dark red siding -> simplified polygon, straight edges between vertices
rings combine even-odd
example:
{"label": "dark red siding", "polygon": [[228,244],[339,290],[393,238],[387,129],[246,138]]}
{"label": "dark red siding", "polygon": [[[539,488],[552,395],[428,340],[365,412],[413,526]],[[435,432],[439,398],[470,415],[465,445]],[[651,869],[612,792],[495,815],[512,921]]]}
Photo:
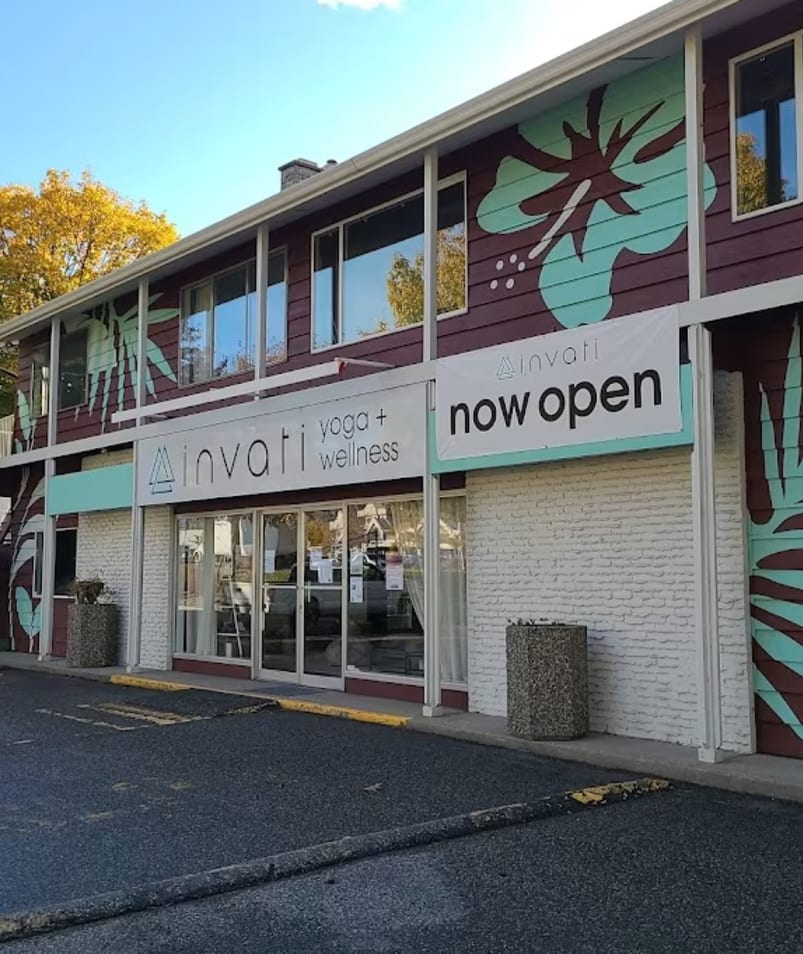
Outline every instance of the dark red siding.
{"label": "dark red siding", "polygon": [[704,49],[704,121],[706,156],[720,190],[706,217],[708,268],[708,294],[715,294],[768,281],[801,274],[803,270],[803,204],[782,208],[736,222],[732,221],[731,206],[729,60],[803,28],[803,5],[795,2],[750,23],[708,41]]}

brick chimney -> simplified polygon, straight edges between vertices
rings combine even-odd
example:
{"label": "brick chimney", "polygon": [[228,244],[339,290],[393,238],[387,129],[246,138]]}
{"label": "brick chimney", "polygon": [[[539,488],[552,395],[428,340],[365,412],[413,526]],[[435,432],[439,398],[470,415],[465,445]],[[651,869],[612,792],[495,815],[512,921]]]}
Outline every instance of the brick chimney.
{"label": "brick chimney", "polygon": [[321,168],[317,163],[301,158],[297,158],[279,167],[281,179],[281,191],[303,181],[320,172]]}

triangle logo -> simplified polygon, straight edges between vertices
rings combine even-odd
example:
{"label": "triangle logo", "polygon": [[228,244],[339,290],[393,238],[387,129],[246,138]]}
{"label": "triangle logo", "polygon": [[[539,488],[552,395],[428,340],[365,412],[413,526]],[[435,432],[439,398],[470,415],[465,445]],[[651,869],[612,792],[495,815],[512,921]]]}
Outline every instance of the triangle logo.
{"label": "triangle logo", "polygon": [[148,483],[150,485],[152,494],[162,494],[172,492],[175,481],[175,476],[166,447],[162,446],[157,452],[154,461]]}
{"label": "triangle logo", "polygon": [[497,378],[501,380],[504,379],[508,379],[514,377],[516,373],[513,365],[509,358],[506,354],[501,360],[497,370]]}

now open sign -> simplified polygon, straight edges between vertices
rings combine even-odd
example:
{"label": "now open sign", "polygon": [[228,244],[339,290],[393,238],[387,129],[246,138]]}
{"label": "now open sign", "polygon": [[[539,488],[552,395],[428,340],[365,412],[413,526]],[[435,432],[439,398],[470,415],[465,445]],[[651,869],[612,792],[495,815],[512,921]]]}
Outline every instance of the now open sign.
{"label": "now open sign", "polygon": [[666,308],[640,316],[628,317],[541,336],[444,359],[438,362],[436,415],[438,458],[447,461],[672,433],[682,430],[679,375],[679,334],[676,308]]}

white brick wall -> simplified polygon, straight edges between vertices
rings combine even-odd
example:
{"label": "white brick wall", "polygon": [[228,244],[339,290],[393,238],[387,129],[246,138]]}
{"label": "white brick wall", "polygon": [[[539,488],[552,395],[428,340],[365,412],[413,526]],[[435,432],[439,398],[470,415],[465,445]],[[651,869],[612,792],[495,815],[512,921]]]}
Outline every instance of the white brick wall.
{"label": "white brick wall", "polygon": [[141,637],[141,667],[148,669],[171,669],[170,637],[172,630],[170,618],[170,599],[172,584],[172,570],[170,565],[171,537],[173,526],[172,510],[168,507],[150,507],[145,510],[143,589]]}
{"label": "white brick wall", "polygon": [[[126,660],[131,577],[131,515],[128,509],[81,514],[79,518],[76,561],[78,577],[100,575],[113,590],[113,597],[119,608],[120,642],[118,660],[122,665]],[[169,669],[171,657],[169,646],[170,623],[169,614],[171,582],[170,555],[170,536],[172,521],[169,507],[156,507],[145,510],[145,549],[141,637],[141,663],[144,668]],[[82,471],[132,462],[132,451],[128,449],[85,458],[82,463]]]}
{"label": "white brick wall", "polygon": [[[112,599],[118,607],[118,661],[123,664],[126,658],[130,593],[131,519],[129,510],[116,510],[80,514],[78,524],[76,562],[76,573],[79,578],[97,576],[102,578],[111,589]],[[82,463],[82,470],[93,470],[132,461],[132,453],[129,449],[85,457]]]}
{"label": "white brick wall", "polygon": [[[690,465],[688,448],[470,473],[467,482],[468,611],[469,623],[469,699],[472,710],[503,716],[506,711],[505,631],[507,618],[528,617],[583,623],[589,627],[590,704],[593,730],[688,744],[698,743],[698,700],[694,635],[694,594]],[[717,376],[717,410],[721,423],[717,451],[719,564],[721,587],[725,745],[741,751],[750,748],[750,726],[747,642],[744,612],[745,570],[742,509],[741,409],[739,383]]]}

